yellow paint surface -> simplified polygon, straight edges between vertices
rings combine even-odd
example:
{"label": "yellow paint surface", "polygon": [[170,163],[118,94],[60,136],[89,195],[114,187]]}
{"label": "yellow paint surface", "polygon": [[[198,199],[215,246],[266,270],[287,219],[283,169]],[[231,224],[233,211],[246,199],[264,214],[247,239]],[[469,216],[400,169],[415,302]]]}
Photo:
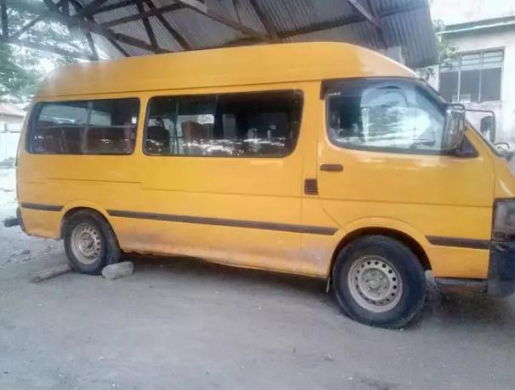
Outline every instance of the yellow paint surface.
{"label": "yellow paint surface", "polygon": [[[488,266],[488,251],[430,245],[427,235],[490,240],[493,196],[515,196],[513,176],[470,129],[466,134],[479,152],[479,157],[469,159],[444,156],[405,155],[344,149],[333,146],[327,139],[325,121],[325,103],[320,97],[321,80],[358,77],[415,77],[411,71],[376,53],[350,45],[331,43],[300,44],[260,46],[133,58],[125,60],[76,65],[54,72],[43,84],[35,101],[76,100],[102,98],[139,97],[141,104],[135,153],[129,156],[94,156],[38,155],[26,153],[23,135],[20,143],[18,175],[19,202],[64,206],[61,212],[21,209],[28,234],[58,238],[64,213],[78,207],[87,207],[102,213],[112,225],[123,251],[198,256],[227,264],[321,277],[328,276],[335,249],[346,235],[359,229],[382,228],[404,233],[423,246],[436,277],[486,278]],[[146,156],[141,152],[147,101],[154,96],[262,91],[294,90],[304,93],[304,107],[299,139],[294,152],[285,158],[173,157]],[[204,224],[111,217],[107,210],[118,210],[294,225],[335,228],[334,236]],[[308,178],[318,178],[319,195],[303,195],[303,183]],[[319,172],[322,163],[339,163],[345,167],[342,173]]]}

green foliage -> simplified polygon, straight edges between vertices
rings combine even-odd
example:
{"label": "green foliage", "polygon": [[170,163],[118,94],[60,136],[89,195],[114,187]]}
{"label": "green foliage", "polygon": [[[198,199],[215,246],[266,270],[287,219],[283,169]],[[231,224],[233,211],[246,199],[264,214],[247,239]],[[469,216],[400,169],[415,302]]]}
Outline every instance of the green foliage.
{"label": "green foliage", "polygon": [[5,100],[11,100],[20,102],[29,97],[34,93],[35,87],[41,75],[37,70],[34,61],[34,57],[16,54],[12,47],[4,44],[0,44],[0,99]]}
{"label": "green foliage", "polygon": [[[437,46],[438,57],[438,61],[440,64],[450,60],[455,54],[456,50],[444,36],[440,35],[441,36],[437,36],[436,42]],[[445,28],[442,20],[438,20],[433,22],[435,34],[444,30]]]}
{"label": "green foliage", "polygon": [[[445,37],[441,35],[437,35],[437,33],[443,31],[445,27],[442,20],[437,20],[433,22],[434,31],[436,36],[436,44],[438,59],[438,64],[446,63],[448,61],[452,59],[455,54],[455,49]],[[434,76],[435,68],[433,65],[428,67],[422,68],[417,70],[418,74],[423,78],[427,80]]]}
{"label": "green foliage", "polygon": [[[77,61],[73,56],[64,56],[24,47],[0,43],[0,100],[6,100],[16,102],[24,102],[31,99],[36,90],[38,84],[50,68],[73,63]],[[80,31],[70,30],[65,26],[45,20],[37,23],[18,38],[47,46],[51,46],[77,53],[81,53],[88,44]],[[33,14],[12,9],[8,9],[8,31],[10,36],[39,15]]]}

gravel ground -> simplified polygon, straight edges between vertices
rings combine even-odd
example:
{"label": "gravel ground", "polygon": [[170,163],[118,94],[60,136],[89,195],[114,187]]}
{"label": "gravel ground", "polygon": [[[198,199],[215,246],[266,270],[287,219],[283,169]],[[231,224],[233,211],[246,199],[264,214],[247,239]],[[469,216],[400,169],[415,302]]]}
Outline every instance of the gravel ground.
{"label": "gravel ground", "polygon": [[[26,237],[16,228],[0,228],[0,389],[288,389],[360,389],[371,390],[416,389],[515,389],[515,299],[496,300],[485,296],[465,295],[441,295],[430,284],[430,294],[421,319],[408,329],[395,331],[376,329],[353,322],[340,313],[332,296],[325,293],[325,283],[307,279],[222,267],[190,259],[134,258],[135,275],[114,281],[71,273],[37,284],[30,283],[32,273],[65,261],[61,243]],[[0,170],[0,190],[12,173]],[[13,204],[5,195],[0,202]]]}

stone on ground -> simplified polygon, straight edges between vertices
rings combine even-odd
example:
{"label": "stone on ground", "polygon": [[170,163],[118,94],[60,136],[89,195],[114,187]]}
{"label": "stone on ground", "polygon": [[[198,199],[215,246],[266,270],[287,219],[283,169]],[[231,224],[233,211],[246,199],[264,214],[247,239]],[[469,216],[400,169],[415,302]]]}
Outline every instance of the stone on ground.
{"label": "stone on ground", "polygon": [[32,281],[33,283],[37,283],[66,273],[72,271],[72,269],[70,265],[66,263],[67,264],[63,264],[40,271],[34,274]]}
{"label": "stone on ground", "polygon": [[107,279],[113,280],[116,279],[132,275],[134,271],[134,267],[133,262],[128,261],[118,263],[109,265],[103,268],[102,272],[102,276]]}

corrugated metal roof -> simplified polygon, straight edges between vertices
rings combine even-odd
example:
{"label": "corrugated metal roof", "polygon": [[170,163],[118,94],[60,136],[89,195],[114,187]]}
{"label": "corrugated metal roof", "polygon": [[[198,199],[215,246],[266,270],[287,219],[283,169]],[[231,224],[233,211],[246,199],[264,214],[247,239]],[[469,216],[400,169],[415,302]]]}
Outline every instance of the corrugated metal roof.
{"label": "corrugated metal roof", "polygon": [[[428,6],[428,0],[370,0],[379,14],[382,27],[382,33],[361,15],[346,0],[255,0],[276,31],[281,41],[336,41],[349,42],[374,49],[382,49],[386,47],[401,46],[408,66],[419,67],[434,64],[437,60],[436,43]],[[163,14],[163,18],[180,34],[192,49],[196,50],[227,45],[257,43],[256,39],[249,39],[248,35],[214,20],[191,9],[185,8]],[[259,17],[250,0],[205,0],[204,3],[210,10],[263,34],[267,34],[265,23]],[[184,50],[155,15],[149,19],[160,48],[171,51]],[[111,27],[113,31],[137,38],[145,42],[150,42],[143,21],[139,20]],[[94,16],[96,22],[103,23],[138,13],[137,6],[132,5],[122,8],[100,13]],[[119,44],[131,55],[151,54],[149,51],[125,44]],[[119,56],[119,52],[105,40],[97,40],[110,56]],[[176,0],[151,0],[156,7],[172,5]],[[104,5],[118,4],[123,0],[108,0]],[[368,9],[369,0],[358,0],[364,8]],[[82,0],[83,5],[90,4],[93,0]]]}

